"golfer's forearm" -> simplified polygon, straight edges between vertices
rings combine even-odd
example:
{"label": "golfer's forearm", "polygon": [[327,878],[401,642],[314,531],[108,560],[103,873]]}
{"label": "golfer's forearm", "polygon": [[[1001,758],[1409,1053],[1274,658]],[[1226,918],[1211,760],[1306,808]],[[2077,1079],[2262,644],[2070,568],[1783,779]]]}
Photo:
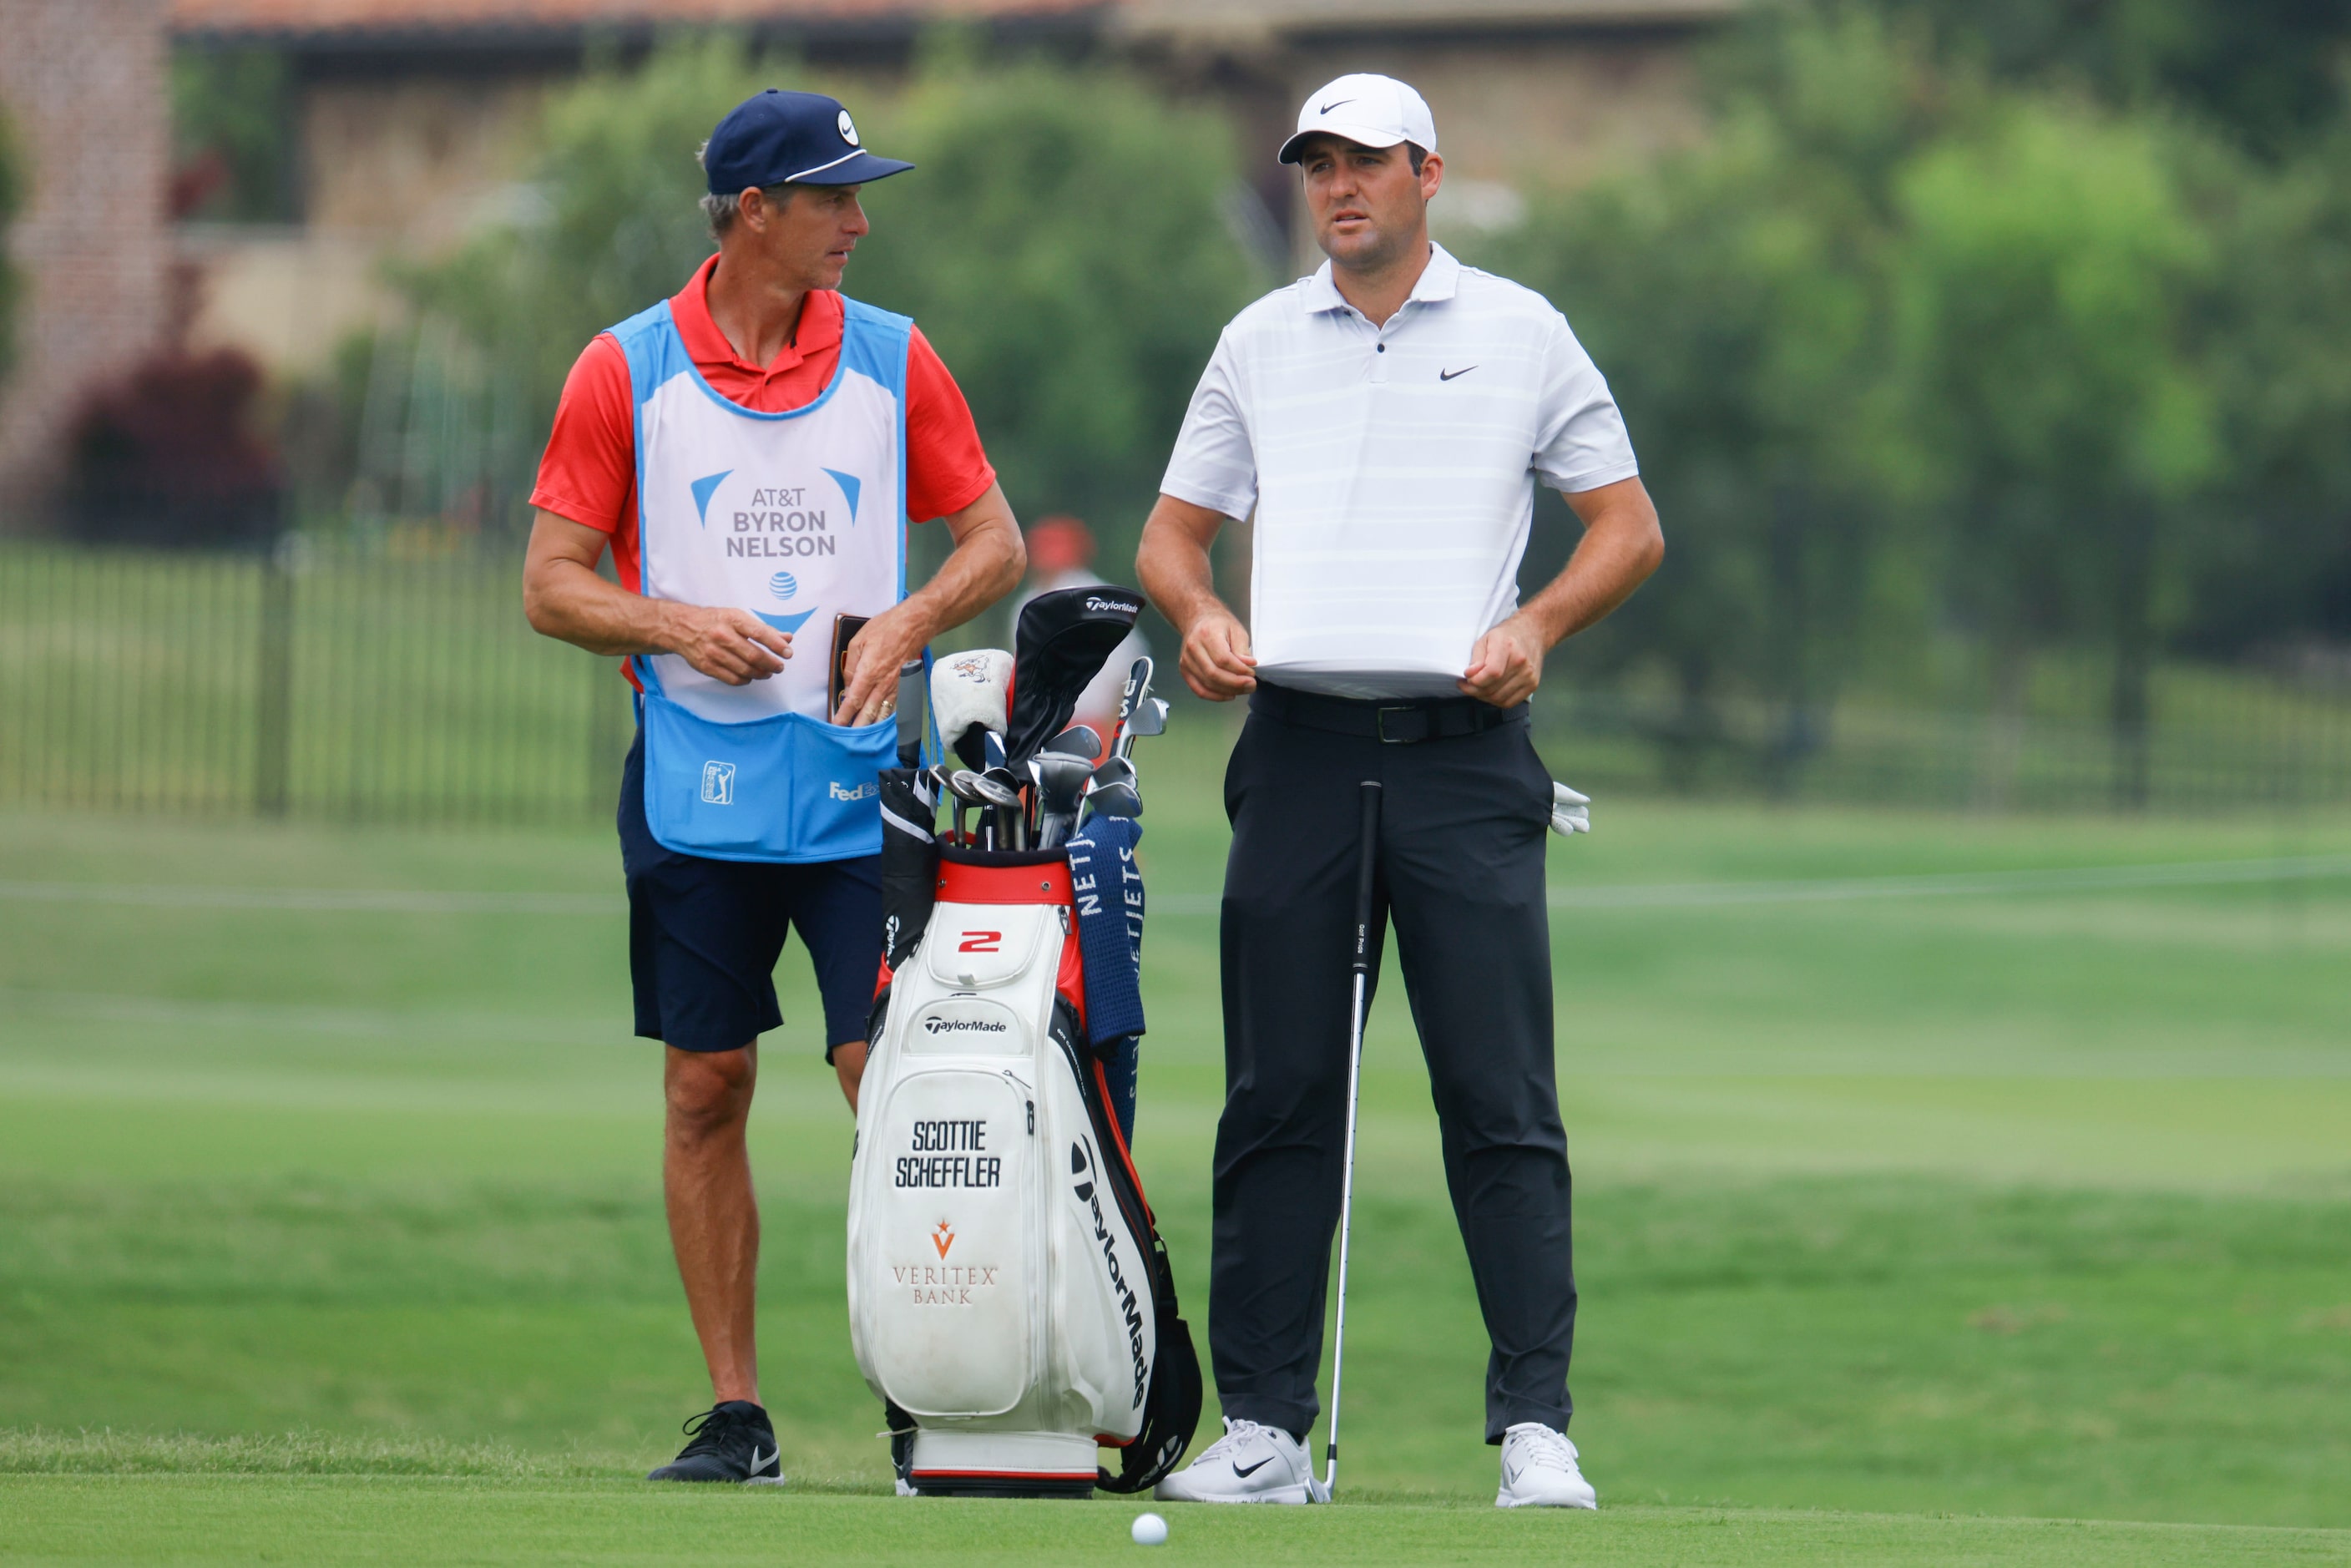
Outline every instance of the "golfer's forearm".
{"label": "golfer's forearm", "polygon": [[1144,525],[1136,559],[1138,580],[1146,595],[1182,637],[1201,615],[1214,612],[1230,612],[1215,592],[1210,545],[1224,519],[1218,514],[1163,496]]}
{"label": "golfer's forearm", "polygon": [[1588,520],[1586,532],[1562,572],[1521,608],[1521,613],[1540,629],[1549,648],[1596,623],[1623,603],[1656,569],[1663,558],[1664,542],[1656,514],[1644,494],[1636,494],[1614,504]]}

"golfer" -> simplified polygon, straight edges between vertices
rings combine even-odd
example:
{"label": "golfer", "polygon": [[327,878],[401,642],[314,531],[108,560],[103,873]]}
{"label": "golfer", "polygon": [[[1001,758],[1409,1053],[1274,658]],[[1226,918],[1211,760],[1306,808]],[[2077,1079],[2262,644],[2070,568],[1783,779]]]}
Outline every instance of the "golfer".
{"label": "golfer", "polygon": [[[1157,1490],[1169,1500],[1309,1502],[1323,1496],[1302,1442],[1314,1422],[1329,1248],[1340,1209],[1360,779],[1384,786],[1376,853],[1375,933],[1393,918],[1405,986],[1433,1083],[1447,1179],[1490,1340],[1485,1439],[1502,1448],[1499,1505],[1595,1506],[1570,1439],[1567,1375],[1575,1312],[1567,1155],[1555,1090],[1544,853],[1553,786],[1528,736],[1528,706],[1549,648],[1605,616],[1658,565],[1662,537],[1608,387],[1556,309],[1530,290],[1464,266],[1429,240],[1426,214],[1444,178],[1432,116],[1416,90],[1384,76],[1343,76],[1308,99],[1280,159],[1298,165],[1324,267],[1245,309],[1226,329],[1192,400],[1137,561],[1143,585],[1182,637],[1182,674],[1203,698],[1250,701],[1224,787],[1233,832],[1222,909],[1221,952],[1228,1092],[1215,1150],[1209,1339],[1227,1434]],[[1521,606],[1515,590],[1537,479],[1564,493],[1585,532],[1562,575]],[[1215,596],[1208,549],[1219,528],[1256,512],[1250,625]]]}
{"label": "golfer", "polygon": [[[1013,588],[1024,567],[1020,536],[955,382],[913,323],[836,293],[852,252],[868,229],[860,185],[912,167],[863,151],[852,116],[831,97],[768,89],[729,111],[703,149],[716,250],[676,295],[592,340],[569,374],[538,476],[525,575],[526,609],[535,629],[601,654],[628,655],[640,726],[624,766],[618,821],[630,905],[636,1033],[665,1042],[664,1186],[673,1246],[715,1394],[684,1450],[653,1479],[780,1481],[777,1443],[759,1393],[754,1338],[758,1219],[745,1143],[760,1034],[782,1023],[771,976],[789,927],[807,947],[823,1000],[828,1056],[853,1108],[882,940],[877,769],[891,764],[901,663]],[[929,584],[905,594],[905,521],[943,519],[955,548]],[[618,584],[595,570],[609,546]],[[832,650],[852,633],[839,673]]]}

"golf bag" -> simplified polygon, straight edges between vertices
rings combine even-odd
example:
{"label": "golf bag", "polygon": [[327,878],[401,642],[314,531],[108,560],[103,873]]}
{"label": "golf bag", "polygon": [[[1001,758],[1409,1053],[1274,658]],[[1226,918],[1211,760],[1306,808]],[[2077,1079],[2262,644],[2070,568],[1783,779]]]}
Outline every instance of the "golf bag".
{"label": "golf bag", "polygon": [[[1061,852],[985,852],[935,841],[907,769],[883,776],[887,945],[860,1095],[848,1216],[847,1288],[853,1343],[862,1374],[890,1409],[901,1487],[922,1495],[1074,1496],[1148,1489],[1179,1462],[1198,1419],[1202,1381],[1188,1327],[1179,1316],[1172,1272],[1084,1027],[1084,969],[1069,858]],[[1097,1467],[1098,1446],[1123,1451],[1117,1476]]]}

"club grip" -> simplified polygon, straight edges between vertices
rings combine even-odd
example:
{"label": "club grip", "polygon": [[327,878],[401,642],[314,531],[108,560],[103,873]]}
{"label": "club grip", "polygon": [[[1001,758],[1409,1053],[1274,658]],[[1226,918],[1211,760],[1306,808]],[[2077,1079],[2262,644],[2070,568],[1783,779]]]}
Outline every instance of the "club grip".
{"label": "club grip", "polygon": [[1383,788],[1377,781],[1366,779],[1359,784],[1361,809],[1358,872],[1355,903],[1355,936],[1353,968],[1358,974],[1368,973],[1377,841]]}

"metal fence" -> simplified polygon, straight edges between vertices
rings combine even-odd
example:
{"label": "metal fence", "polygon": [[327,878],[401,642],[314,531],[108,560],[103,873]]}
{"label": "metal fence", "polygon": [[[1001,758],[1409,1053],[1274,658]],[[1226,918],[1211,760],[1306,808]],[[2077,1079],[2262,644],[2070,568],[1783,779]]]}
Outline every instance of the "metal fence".
{"label": "metal fence", "polygon": [[[115,549],[0,540],[0,803],[183,813],[423,823],[581,822],[609,814],[632,722],[616,664],[537,636],[520,612],[518,541],[415,522],[355,528],[345,538],[286,537],[273,551],[243,554]],[[1907,706],[1858,691],[1799,726],[1766,704],[1729,700],[1693,713],[1661,693],[1584,689],[1557,672],[1537,704],[1543,756],[1563,779],[1620,793],[1676,791],[1940,808],[2094,810],[2133,797],[2157,810],[2271,810],[2351,805],[2351,681],[2337,674],[2168,665],[2155,674],[2154,723],[2124,792],[2116,738],[2098,718],[2102,687],[2095,664],[2051,661],[2026,714],[2006,722],[1972,708]]]}
{"label": "metal fence", "polygon": [[407,822],[573,821],[611,809],[632,721],[617,664],[540,639],[523,622],[518,584],[520,549],[419,525],[331,541],[288,534],[270,551],[239,554],[112,550],[18,542],[0,543],[0,800],[129,810]]}

